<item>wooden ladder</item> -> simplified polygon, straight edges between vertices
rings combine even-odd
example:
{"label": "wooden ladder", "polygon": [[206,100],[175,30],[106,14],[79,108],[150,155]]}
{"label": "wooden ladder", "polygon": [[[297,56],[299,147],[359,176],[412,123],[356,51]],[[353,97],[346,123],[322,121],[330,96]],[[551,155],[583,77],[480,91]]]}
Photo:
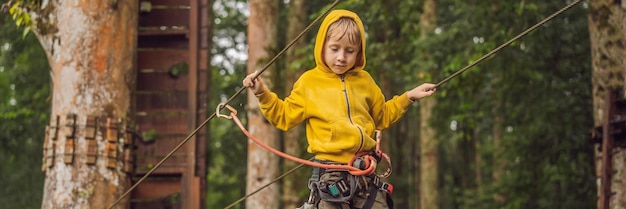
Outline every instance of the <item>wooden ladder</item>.
{"label": "wooden ladder", "polygon": [[[135,140],[133,183],[142,177],[178,145],[207,118],[207,85],[209,73],[208,50],[208,35],[210,24],[208,18],[209,9],[208,0],[140,0],[138,37],[136,87],[133,92],[134,100],[133,113],[140,138]],[[183,147],[175,153],[132,191],[130,209],[157,209],[174,208],[195,209],[204,208],[206,165],[205,160],[206,129],[202,129],[187,141]]]}

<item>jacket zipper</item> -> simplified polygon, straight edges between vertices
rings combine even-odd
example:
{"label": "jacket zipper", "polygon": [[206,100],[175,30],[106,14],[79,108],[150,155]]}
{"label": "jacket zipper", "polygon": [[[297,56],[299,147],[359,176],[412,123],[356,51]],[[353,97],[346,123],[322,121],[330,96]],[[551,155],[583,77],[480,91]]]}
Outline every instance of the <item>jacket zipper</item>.
{"label": "jacket zipper", "polygon": [[[347,107],[347,113],[350,123],[354,125],[354,123],[351,116],[351,111],[349,99],[347,91],[347,85],[345,81],[345,75],[340,75],[340,78],[343,85],[343,90],[346,101]],[[359,129],[360,137],[360,142],[359,147],[356,151],[355,154],[358,154],[362,148],[363,146],[364,139],[363,134],[363,132],[360,127],[357,126],[358,131]]]}

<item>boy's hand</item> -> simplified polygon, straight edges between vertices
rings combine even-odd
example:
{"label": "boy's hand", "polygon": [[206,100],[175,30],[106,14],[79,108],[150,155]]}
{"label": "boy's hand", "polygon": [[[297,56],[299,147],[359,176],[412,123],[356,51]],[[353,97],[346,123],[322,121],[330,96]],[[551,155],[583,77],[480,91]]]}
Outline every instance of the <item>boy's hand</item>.
{"label": "boy's hand", "polygon": [[244,78],[243,82],[242,82],[244,87],[248,87],[255,95],[260,94],[264,92],[265,86],[262,77],[259,75],[256,79],[252,80],[258,73],[258,71],[255,71],[255,72],[248,75]]}
{"label": "boy's hand", "polygon": [[430,96],[435,93],[436,90],[435,87],[437,85],[429,83],[425,83],[418,86],[411,90],[407,91],[407,95],[410,100],[415,101],[422,98],[429,96]]}

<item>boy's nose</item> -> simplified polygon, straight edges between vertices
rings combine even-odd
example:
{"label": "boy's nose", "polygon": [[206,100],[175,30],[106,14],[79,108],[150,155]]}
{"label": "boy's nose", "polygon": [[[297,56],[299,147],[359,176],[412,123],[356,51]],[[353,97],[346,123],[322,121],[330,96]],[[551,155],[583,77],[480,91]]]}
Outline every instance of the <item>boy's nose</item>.
{"label": "boy's nose", "polygon": [[345,53],[343,52],[339,52],[337,55],[337,60],[339,61],[343,61],[345,58]]}

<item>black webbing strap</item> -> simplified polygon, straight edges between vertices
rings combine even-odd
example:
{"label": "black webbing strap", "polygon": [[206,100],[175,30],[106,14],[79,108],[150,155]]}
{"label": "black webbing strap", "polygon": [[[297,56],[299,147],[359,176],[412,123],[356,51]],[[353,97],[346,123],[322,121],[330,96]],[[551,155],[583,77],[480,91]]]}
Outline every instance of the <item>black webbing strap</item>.
{"label": "black webbing strap", "polygon": [[378,193],[378,188],[374,186],[373,185],[370,189],[368,196],[364,205],[362,209],[371,209]]}
{"label": "black webbing strap", "polygon": [[389,194],[391,194],[393,191],[393,186],[390,184],[386,182],[381,181],[380,177],[376,175],[373,175],[372,178],[372,185],[373,183],[375,187]]}

